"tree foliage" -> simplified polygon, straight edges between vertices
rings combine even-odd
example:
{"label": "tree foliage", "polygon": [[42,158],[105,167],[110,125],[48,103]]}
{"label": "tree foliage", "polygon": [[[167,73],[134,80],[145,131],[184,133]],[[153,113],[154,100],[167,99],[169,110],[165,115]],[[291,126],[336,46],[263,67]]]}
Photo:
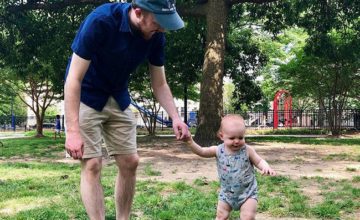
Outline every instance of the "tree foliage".
{"label": "tree foliage", "polygon": [[316,1],[311,4],[307,2],[302,4],[297,4],[302,13],[298,21],[298,25],[304,28],[307,32],[309,36],[303,51],[299,52],[294,60],[281,69],[283,79],[287,79],[293,90],[303,94],[311,94],[319,104],[319,109],[324,111],[333,135],[340,134],[342,113],[347,106],[349,98],[358,99],[358,89],[360,85],[360,62],[359,58],[360,52],[360,5],[358,1]]}
{"label": "tree foliage", "polygon": [[[290,28],[283,31],[277,35],[275,39],[269,33],[262,31],[257,35],[256,40],[259,42],[262,52],[267,55],[269,60],[266,65],[261,70],[261,89],[264,95],[262,99],[264,103],[263,110],[266,111],[270,108],[269,104],[274,98],[275,92],[281,89],[291,89],[291,83],[286,78],[282,78],[279,74],[279,67],[286,64],[296,57],[296,54],[303,50],[306,40],[308,36],[304,30],[299,28]],[[313,106],[313,103],[310,98],[308,93],[307,93],[302,89],[298,91],[292,89],[291,94],[293,98],[293,109],[305,110]]]}
{"label": "tree foliage", "polygon": [[[1,46],[0,57],[4,66],[12,73],[7,76],[7,84],[11,87],[11,91],[19,97],[35,114],[37,123],[37,136],[42,136],[42,126],[46,109],[52,104],[54,100],[62,97],[63,80],[67,61],[70,54],[69,46],[72,39],[79,24],[80,18],[75,7],[65,8],[53,11],[36,10],[28,11],[10,12],[6,10],[11,2],[2,2],[1,9],[2,19],[0,24],[3,28],[1,33],[0,42]],[[23,94],[31,98],[31,102],[27,101]]]}
{"label": "tree foliage", "polygon": [[252,40],[253,34],[251,29],[243,27],[241,29],[232,27],[228,34],[224,67],[225,71],[225,74],[231,78],[235,86],[233,94],[233,100],[234,110],[242,110],[240,106],[252,106],[262,98],[262,94],[261,89],[255,80],[259,75],[259,71],[263,64],[267,61],[267,57],[263,54],[261,52],[258,44]]}
{"label": "tree foliage", "polygon": [[[203,67],[203,72],[201,85],[199,119],[199,126],[196,135],[196,139],[202,144],[214,143],[216,139],[216,132],[220,123],[220,118],[223,112],[222,97],[222,91],[224,72],[224,63],[225,51],[226,33],[228,29],[228,15],[232,6],[240,3],[249,2],[262,3],[274,0],[252,0],[247,1],[227,0],[208,0],[206,1],[181,1],[178,5],[179,10],[184,15],[197,16],[203,16],[206,21],[206,34],[205,53]],[[14,10],[24,10],[46,8],[49,10],[69,4],[98,3],[109,2],[98,0],[83,0],[75,1],[71,0],[65,1],[33,0],[11,8]],[[182,2],[184,7],[180,6]]]}
{"label": "tree foliage", "polygon": [[[206,37],[203,70],[201,81],[199,124],[195,139],[205,145],[216,142],[216,132],[219,126],[223,108],[222,95],[223,78],[226,70],[223,66],[227,65],[225,47],[229,48],[230,43],[226,46],[228,32],[231,28],[231,23],[238,25],[246,21],[251,28],[256,25],[263,30],[273,34],[273,38],[276,39],[276,35],[281,34],[284,29],[293,26],[304,28],[308,35],[304,52],[304,56],[317,58],[320,63],[330,65],[329,60],[334,65],[339,64],[342,58],[336,48],[339,44],[333,44],[334,40],[339,41],[348,40],[341,48],[350,48],[344,45],[359,45],[358,38],[360,5],[359,1],[353,0],[343,1],[339,0],[329,1],[318,0],[310,1],[302,1],[288,0],[284,1],[264,0],[211,0],[197,1],[178,1],[178,8],[182,15],[193,17],[203,17],[206,21]],[[20,10],[46,8],[51,11],[63,5],[92,3],[97,4],[109,1],[102,0],[69,0],[65,1],[33,0],[17,6],[12,6],[12,10]],[[244,83],[254,78],[248,72],[240,77],[239,88],[244,88],[244,85],[254,87],[250,89],[246,89],[240,94],[247,94],[257,88],[254,84]],[[246,100],[244,96],[239,95],[240,99]],[[232,15],[233,10],[239,13]],[[256,47],[252,47],[252,51],[255,52]]]}
{"label": "tree foliage", "polygon": [[[192,100],[197,100],[198,98],[197,85],[199,80],[202,62],[202,56],[203,50],[201,42],[203,39],[203,21],[196,19],[186,21],[186,27],[176,32],[166,33],[167,45],[165,53],[166,57],[165,70],[168,82],[175,98],[182,98],[186,100],[185,96]],[[130,85],[130,89],[133,100],[140,105],[145,108],[153,115],[158,115],[160,108],[152,92],[147,67],[146,65],[141,65],[131,76]],[[156,125],[156,121],[154,117],[141,113],[141,116],[150,135],[155,135]],[[192,45],[188,43],[192,41]]]}
{"label": "tree foliage", "polygon": [[301,53],[291,62],[280,69],[282,73],[282,77],[291,82],[292,90],[297,91],[301,90],[305,93],[310,94],[318,101],[320,109],[324,111],[333,135],[339,135],[341,127],[342,112],[347,106],[349,98],[356,98],[358,94],[358,89],[360,86],[360,62],[359,58],[360,52],[360,48],[351,42],[345,43],[346,40],[342,39],[340,41],[334,36],[328,46],[332,48],[331,53],[324,56],[317,56],[313,54]]}

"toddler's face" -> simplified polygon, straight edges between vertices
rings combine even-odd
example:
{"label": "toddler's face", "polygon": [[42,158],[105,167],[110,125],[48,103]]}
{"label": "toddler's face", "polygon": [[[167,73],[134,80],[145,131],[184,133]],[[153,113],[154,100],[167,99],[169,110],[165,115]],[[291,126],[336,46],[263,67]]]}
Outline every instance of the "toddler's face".
{"label": "toddler's face", "polygon": [[237,123],[233,121],[228,121],[227,123],[226,121],[222,129],[219,134],[220,134],[220,138],[224,143],[228,150],[233,151],[233,152],[238,150],[245,145],[245,131],[244,126],[240,125]]}

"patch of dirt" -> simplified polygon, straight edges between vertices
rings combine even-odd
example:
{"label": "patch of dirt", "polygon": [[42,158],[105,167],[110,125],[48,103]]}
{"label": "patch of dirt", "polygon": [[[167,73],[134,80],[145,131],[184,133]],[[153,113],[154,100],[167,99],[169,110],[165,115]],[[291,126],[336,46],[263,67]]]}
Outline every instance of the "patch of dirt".
{"label": "patch of dirt", "polygon": [[[353,160],[348,160],[348,158],[359,154],[360,150],[353,147],[342,146],[344,147],[333,146],[274,143],[250,143],[256,150],[277,172],[280,175],[288,176],[293,179],[298,179],[302,177],[319,177],[337,179],[352,179],[353,176],[360,175],[360,163]],[[184,143],[173,140],[166,139],[167,143],[158,143],[151,148],[149,143],[139,144],[138,150],[140,157],[140,163],[138,171],[138,179],[151,179],[168,182],[180,180],[190,183],[199,178],[205,178],[209,180],[217,180],[216,162],[214,158],[202,158],[192,153],[190,149],[186,147]],[[161,172],[161,176],[148,176],[144,171],[144,167],[151,167],[152,170]],[[328,159],[330,155],[348,155],[344,158]]]}

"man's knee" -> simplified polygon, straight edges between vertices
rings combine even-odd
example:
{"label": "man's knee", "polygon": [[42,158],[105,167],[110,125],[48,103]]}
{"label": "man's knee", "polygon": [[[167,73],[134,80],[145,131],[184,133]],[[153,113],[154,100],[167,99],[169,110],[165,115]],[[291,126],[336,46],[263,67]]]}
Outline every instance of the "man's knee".
{"label": "man's knee", "polygon": [[135,172],[138,166],[139,162],[139,158],[138,154],[133,154],[131,155],[119,155],[115,156],[117,165],[121,171],[122,170],[129,172]]}
{"label": "man's knee", "polygon": [[126,169],[128,169],[130,171],[136,171],[137,168],[139,164],[139,157],[137,154],[135,155],[129,159],[127,161],[126,165]]}
{"label": "man's knee", "polygon": [[102,161],[96,158],[91,158],[93,159],[85,159],[82,163],[82,172],[87,175],[96,176],[98,176],[100,174],[102,166]]}

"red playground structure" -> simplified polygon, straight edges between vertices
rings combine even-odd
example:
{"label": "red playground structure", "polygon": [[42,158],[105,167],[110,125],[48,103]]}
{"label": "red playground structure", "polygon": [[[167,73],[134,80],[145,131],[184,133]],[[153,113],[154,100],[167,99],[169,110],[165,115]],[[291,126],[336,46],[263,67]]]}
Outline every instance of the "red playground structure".
{"label": "red playground structure", "polygon": [[281,111],[283,114],[283,126],[292,128],[292,98],[289,92],[283,89],[276,92],[273,103],[273,107],[274,115],[273,120],[274,118],[273,124],[273,128],[276,129],[279,127],[279,107],[283,106],[283,111]]}

